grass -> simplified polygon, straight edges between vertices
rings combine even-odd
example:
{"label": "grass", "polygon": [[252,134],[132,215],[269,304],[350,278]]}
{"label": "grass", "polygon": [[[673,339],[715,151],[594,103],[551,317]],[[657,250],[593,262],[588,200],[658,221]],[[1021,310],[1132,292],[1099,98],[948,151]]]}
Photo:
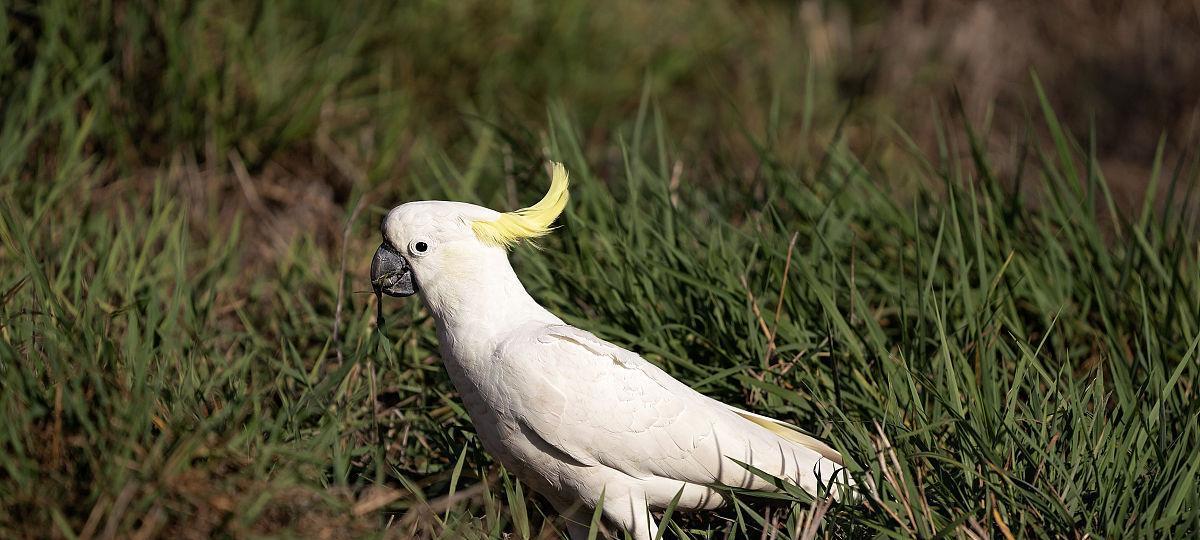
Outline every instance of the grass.
{"label": "grass", "polygon": [[1200,428],[1196,383],[1200,350],[1200,252],[1194,208],[1197,162],[1156,160],[1146,192],[1180,194],[1163,204],[1125,205],[1112,197],[1089,136],[1073,136],[1045,100],[1033,106],[1030,123],[1049,134],[1026,141],[1013,164],[994,164],[975,127],[946,117],[937,148],[922,150],[900,130],[853,108],[826,71],[769,53],[802,39],[772,7],[750,8],[729,25],[725,3],[648,8],[625,2],[598,16],[573,1],[556,8],[464,3],[342,9],[319,3],[96,4],[107,23],[82,25],[68,2],[16,4],[3,10],[0,101],[0,537],[556,537],[560,522],[485,455],[440,365],[432,323],[415,300],[387,302],[387,326],[378,329],[366,274],[382,212],[404,200],[450,197],[506,209],[535,199],[545,185],[544,160],[564,160],[574,179],[573,200],[558,232],[512,257],[531,293],[566,320],[637,351],[705,394],[809,427],[848,456],[853,471],[879,487],[861,506],[828,506],[797,495],[736,494],[736,504],[712,515],[671,515],[668,534],[691,538],[759,537],[764,530],[805,537],[1186,537],[1200,530]]}

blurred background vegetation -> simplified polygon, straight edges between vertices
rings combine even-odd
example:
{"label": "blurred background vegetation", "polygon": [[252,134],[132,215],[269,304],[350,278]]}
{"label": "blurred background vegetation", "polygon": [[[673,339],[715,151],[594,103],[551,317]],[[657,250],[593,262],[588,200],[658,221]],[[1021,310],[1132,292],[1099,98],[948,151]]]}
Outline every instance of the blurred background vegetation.
{"label": "blurred background vegetation", "polygon": [[[733,348],[723,356],[685,339],[667,340],[653,358],[709,392],[755,404],[765,390],[751,382],[714,383],[731,350],[770,358],[777,346],[720,326],[776,309],[766,298],[784,297],[778,268],[800,229],[800,253],[840,269],[810,274],[812,293],[831,283],[830,297],[788,305],[782,336],[803,352],[872,363],[852,344],[832,338],[828,308],[846,312],[845,333],[870,324],[855,316],[856,286],[880,312],[879,355],[950,351],[933,322],[909,328],[895,286],[940,247],[948,218],[1008,239],[970,254],[961,237],[948,267],[932,254],[928,288],[952,296],[928,317],[951,322],[995,301],[982,268],[1005,269],[1012,254],[1046,250],[1053,262],[1024,272],[1035,292],[1012,305],[1010,329],[1035,350],[1059,314],[1082,322],[1047,342],[1070,379],[1063,394],[1082,399],[1101,358],[1132,357],[1118,405],[1096,396],[1087,411],[1129,408],[1144,392],[1164,392],[1156,422],[1122,434],[1143,444],[1158,425],[1161,445],[1125,452],[1164,460],[1113,458],[1112,467],[1174,471],[1157,482],[1135,475],[1121,490],[1193,491],[1191,499],[1163,499],[1175,514],[1163,530],[1195,532],[1194,484],[1178,484],[1194,462],[1178,446],[1196,439],[1192,366],[1197,313],[1193,201],[1200,116],[1200,4],[1191,1],[1001,0],[610,1],[234,2],[8,0],[0,13],[0,280],[4,433],[0,450],[0,534],[25,537],[451,534],[551,531],[532,508],[533,525],[511,512],[522,496],[481,454],[438,366],[427,322],[410,303],[399,308],[418,329],[388,338],[375,335],[366,275],[379,218],[390,206],[415,198],[452,197],[509,209],[538,196],[545,159],[565,159],[582,183],[565,238],[552,245],[612,258],[550,261],[588,276],[564,286],[544,260],[526,260],[532,290],[561,312],[610,317],[605,335],[626,343],[674,324],[712,325]],[[887,508],[913,508],[903,496],[833,518],[832,530],[929,536],[940,527],[979,535],[1120,533],[1131,502],[1085,493],[1025,522],[988,498],[976,504],[958,476],[940,481],[932,509],[894,521]],[[715,320],[687,319],[716,299],[665,307],[636,282],[604,283],[584,263],[621,262],[625,240],[635,254],[677,260],[660,283],[731,290]],[[685,209],[680,227],[714,231],[711,237],[669,242],[714,257],[745,246],[751,283],[716,272],[721,263],[667,251],[652,222],[632,226],[601,217],[625,206],[660,217]],[[834,399],[830,371],[783,375],[780,386]],[[836,398],[855,422],[899,404],[872,406],[878,387],[863,379],[861,398]],[[978,443],[908,442],[902,458],[981,451]],[[1034,168],[1086,201],[1075,208],[1030,174]],[[825,426],[842,447],[869,448],[879,440]],[[491,484],[450,517],[459,478],[464,486]],[[842,282],[842,264],[879,271],[879,281]],[[789,417],[814,425],[834,413],[791,405]],[[994,208],[1006,219],[967,218],[960,205]],[[1009,383],[1020,387],[1019,363],[998,363]],[[1045,213],[1047,222],[1017,227],[1019,212]],[[955,349],[965,362],[978,351],[965,336]],[[630,306],[606,305],[596,290],[611,290]],[[836,202],[847,185],[859,202]],[[443,502],[426,516],[425,495]],[[1014,344],[1003,359],[1030,353]],[[1040,473],[1021,479],[1034,492]],[[1079,518],[1094,503],[1106,510]]]}

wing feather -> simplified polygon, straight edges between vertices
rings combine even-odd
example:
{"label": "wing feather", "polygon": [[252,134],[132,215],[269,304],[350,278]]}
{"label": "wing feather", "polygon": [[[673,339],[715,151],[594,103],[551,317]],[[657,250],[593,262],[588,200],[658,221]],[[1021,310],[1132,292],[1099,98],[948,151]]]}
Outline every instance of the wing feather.
{"label": "wing feather", "polygon": [[814,492],[818,475],[825,484],[834,472],[837,453],[824,444],[777,421],[722,404],[695,391],[637,355],[566,324],[534,327],[507,340],[495,350],[500,384],[515,397],[512,410],[524,427],[581,464],[609,466],[635,478],[661,477],[698,484],[719,484],[760,489],[770,486],[737,464],[734,459],[781,477],[787,477]]}

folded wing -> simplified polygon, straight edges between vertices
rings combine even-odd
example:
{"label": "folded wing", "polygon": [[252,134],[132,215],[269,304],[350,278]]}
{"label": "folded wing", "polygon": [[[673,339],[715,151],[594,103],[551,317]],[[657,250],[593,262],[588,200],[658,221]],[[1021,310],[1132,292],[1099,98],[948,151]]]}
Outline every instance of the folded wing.
{"label": "folded wing", "polygon": [[766,489],[772,486],[736,463],[745,462],[765,472],[790,479],[814,494],[818,484],[829,485],[841,462],[836,450],[775,420],[734,408],[698,393],[634,353],[611,344],[587,332],[565,325],[538,326],[509,339],[497,349],[495,361],[500,385],[515,396],[514,411],[524,427],[583,465],[604,465],[638,478],[662,477],[690,483]]}

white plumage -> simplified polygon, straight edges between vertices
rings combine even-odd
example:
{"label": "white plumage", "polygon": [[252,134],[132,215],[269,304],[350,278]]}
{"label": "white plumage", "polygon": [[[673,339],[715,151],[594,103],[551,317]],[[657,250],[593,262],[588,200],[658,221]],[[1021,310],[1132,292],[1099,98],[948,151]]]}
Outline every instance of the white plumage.
{"label": "white plumage", "polygon": [[[379,249],[403,258],[395,268],[376,257],[372,278],[377,289],[399,297],[417,291],[437,323],[442,358],[486,449],[517,477],[551,501],[568,519],[571,538],[585,538],[592,510],[603,499],[603,517],[640,540],[654,538],[657,527],[648,509],[663,509],[678,495],[680,509],[711,509],[724,501],[710,484],[768,490],[773,486],[736,463],[741,462],[794,482],[815,495],[819,484],[829,487],[835,497],[845,481],[838,454],[824,444],[777,421],[725,405],[695,391],[636,354],[569,325],[536,303],[526,292],[509,263],[505,247],[480,236],[479,227],[511,215],[464,203],[424,201],[400,206],[390,212],[383,225],[384,245]],[[561,172],[563,195],[554,215],[565,205],[565,172]]]}

